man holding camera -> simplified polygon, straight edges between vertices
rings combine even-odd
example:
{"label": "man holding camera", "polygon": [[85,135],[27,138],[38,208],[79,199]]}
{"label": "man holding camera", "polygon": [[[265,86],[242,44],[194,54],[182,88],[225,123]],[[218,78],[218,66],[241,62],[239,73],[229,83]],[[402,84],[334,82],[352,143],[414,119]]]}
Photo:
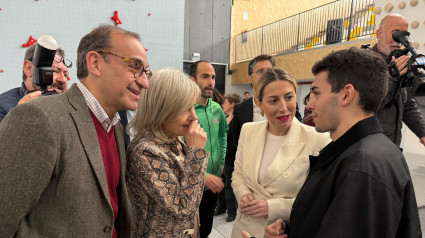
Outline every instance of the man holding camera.
{"label": "man holding camera", "polygon": [[[401,87],[401,83],[399,79],[390,77],[389,80],[388,94],[378,111],[377,116],[385,135],[398,146],[400,146],[402,134],[401,131],[403,121],[420,139],[420,141],[425,147],[425,120],[412,95],[411,88]],[[400,49],[401,44],[393,40],[392,35],[394,31],[408,31],[408,22],[406,18],[398,14],[389,14],[383,18],[376,33],[377,37],[377,43],[373,46],[372,50],[379,53],[386,61],[393,50]],[[393,64],[396,66],[401,76],[405,75],[408,70],[407,64],[409,59],[405,54],[397,58],[392,57]]]}
{"label": "man holding camera", "polygon": [[[36,45],[33,45],[26,50],[23,67],[23,81],[21,87],[15,88],[8,91],[0,95],[0,123],[6,115],[11,110],[18,105],[33,100],[41,95],[41,91],[35,91],[39,88],[33,81],[32,71],[34,67],[32,61],[35,51]],[[71,65],[71,63],[65,65],[65,54],[62,49],[58,48],[52,65],[53,73],[53,84],[49,88],[49,90],[55,91],[58,93],[62,93],[67,89],[68,77],[68,69]]]}
{"label": "man holding camera", "polygon": [[148,78],[151,74],[147,60],[147,56],[138,34],[110,25],[105,24],[96,28],[82,38],[77,51],[77,75],[79,81],[63,93],[39,98],[18,106],[9,112],[0,125],[0,211],[0,233],[2,237],[106,237],[112,238],[123,237],[131,237],[131,207],[125,179],[126,162],[123,129],[118,112],[122,110],[136,110],[141,90],[148,87]]}

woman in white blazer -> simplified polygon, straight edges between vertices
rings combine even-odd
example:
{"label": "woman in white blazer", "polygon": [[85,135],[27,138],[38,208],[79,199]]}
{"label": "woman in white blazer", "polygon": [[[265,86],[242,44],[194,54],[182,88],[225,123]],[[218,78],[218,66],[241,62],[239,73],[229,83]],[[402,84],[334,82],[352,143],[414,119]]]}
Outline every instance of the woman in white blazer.
{"label": "woman in white blazer", "polygon": [[279,218],[289,220],[292,205],[307,176],[309,168],[309,155],[315,155],[330,142],[329,133],[317,133],[314,128],[300,123],[295,117],[296,107],[296,91],[297,87],[296,80],[284,70],[277,68],[273,68],[266,71],[259,80],[255,89],[256,104],[267,117],[267,121],[260,122],[246,123],[242,128],[236,155],[235,166],[232,178],[232,186],[239,205],[236,219],[233,226],[232,237],[240,237],[243,230],[258,238],[264,236],[264,227]]}

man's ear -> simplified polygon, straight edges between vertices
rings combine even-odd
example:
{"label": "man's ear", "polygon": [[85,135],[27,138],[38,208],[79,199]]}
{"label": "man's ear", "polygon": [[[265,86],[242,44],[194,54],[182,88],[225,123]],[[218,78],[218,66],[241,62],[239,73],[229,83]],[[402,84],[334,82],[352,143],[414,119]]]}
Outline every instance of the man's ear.
{"label": "man's ear", "polygon": [[102,66],[100,61],[104,61],[104,59],[99,59],[103,57],[98,53],[94,51],[89,51],[86,56],[87,68],[89,74],[92,74],[96,76],[100,76],[101,74],[101,72]]}
{"label": "man's ear", "polygon": [[248,75],[248,80],[251,85],[252,85],[252,76],[250,75]]}
{"label": "man's ear", "polygon": [[32,70],[34,67],[31,61],[29,60],[25,60],[23,66],[23,70],[24,74],[28,77],[32,77]]}
{"label": "man's ear", "polygon": [[383,35],[383,31],[380,29],[379,28],[376,32],[376,36],[377,40],[382,40]]}
{"label": "man's ear", "polygon": [[356,91],[353,85],[351,84],[346,84],[343,89],[341,89],[340,93],[340,97],[341,105],[347,105],[353,102],[356,96]]}
{"label": "man's ear", "polygon": [[197,83],[196,78],[195,78],[192,76],[190,76],[191,80],[195,82],[196,83]]}

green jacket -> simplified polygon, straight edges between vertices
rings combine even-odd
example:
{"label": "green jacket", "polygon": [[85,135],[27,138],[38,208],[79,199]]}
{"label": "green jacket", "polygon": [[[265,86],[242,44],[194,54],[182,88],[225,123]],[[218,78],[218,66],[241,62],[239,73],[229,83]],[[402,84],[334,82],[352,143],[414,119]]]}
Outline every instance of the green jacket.
{"label": "green jacket", "polygon": [[206,107],[200,104],[196,103],[195,106],[196,114],[199,120],[200,125],[204,129],[207,134],[207,141],[206,145],[204,149],[210,152],[210,157],[207,168],[207,173],[213,174],[217,176],[221,176],[221,170],[224,166],[227,143],[227,135],[228,127],[225,115],[220,105],[209,98],[208,102]]}

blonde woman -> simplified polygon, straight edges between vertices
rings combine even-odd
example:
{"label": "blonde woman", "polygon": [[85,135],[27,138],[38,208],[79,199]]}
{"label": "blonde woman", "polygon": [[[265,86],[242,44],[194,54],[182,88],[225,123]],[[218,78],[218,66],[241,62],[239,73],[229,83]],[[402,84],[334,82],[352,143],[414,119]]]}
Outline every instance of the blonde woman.
{"label": "blonde woman", "polygon": [[[166,68],[154,72],[149,82],[150,88],[142,91],[136,115],[129,124],[129,129],[135,136],[129,146],[127,154],[127,166],[126,177],[133,207],[133,230],[134,237],[192,237],[197,228],[196,221],[203,190],[206,167],[209,157],[209,153],[203,149],[207,139],[206,134],[198,123],[194,108],[196,101],[200,95],[199,87],[184,73],[172,68]],[[186,143],[182,142],[181,136],[185,136]]]}
{"label": "blonde woman", "polygon": [[289,220],[292,205],[307,176],[309,168],[309,155],[315,155],[330,142],[329,134],[316,132],[315,128],[300,123],[295,117],[296,109],[296,93],[297,85],[295,79],[282,69],[274,68],[267,70],[260,78],[254,91],[256,102],[262,113],[267,117],[267,121],[246,123],[242,128],[236,155],[235,166],[232,178],[232,186],[239,205],[236,219],[233,226],[232,237],[241,237],[242,229],[256,237],[264,237],[264,227],[268,224],[272,223],[279,218]]}

